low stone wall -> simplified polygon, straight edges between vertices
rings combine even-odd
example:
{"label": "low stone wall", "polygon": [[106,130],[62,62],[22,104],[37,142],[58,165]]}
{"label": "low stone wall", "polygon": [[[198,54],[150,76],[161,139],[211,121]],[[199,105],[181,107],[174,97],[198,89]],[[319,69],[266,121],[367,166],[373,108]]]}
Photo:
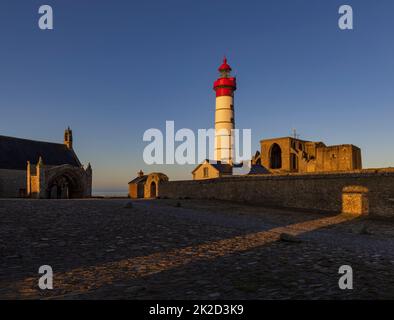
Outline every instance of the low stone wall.
{"label": "low stone wall", "polygon": [[194,181],[174,181],[162,184],[159,191],[159,197],[178,198],[207,199],[214,199],[247,202],[269,206],[335,212],[342,212],[342,192],[345,187],[354,186],[361,186],[368,189],[369,214],[388,216],[394,216],[394,167],[385,169],[373,169],[336,173],[265,175],[222,178],[218,179]]}
{"label": "low stone wall", "polygon": [[27,179],[26,170],[16,170],[0,169],[0,198],[15,198],[20,196],[22,189],[26,192]]}

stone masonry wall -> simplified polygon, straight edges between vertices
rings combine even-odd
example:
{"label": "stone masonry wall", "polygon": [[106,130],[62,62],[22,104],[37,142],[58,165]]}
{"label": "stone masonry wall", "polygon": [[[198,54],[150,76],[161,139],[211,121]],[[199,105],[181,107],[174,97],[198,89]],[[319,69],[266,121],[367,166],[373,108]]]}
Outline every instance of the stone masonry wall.
{"label": "stone masonry wall", "polygon": [[362,166],[361,161],[361,150],[353,145],[340,145],[336,146],[321,147],[316,149],[316,171],[337,171],[341,170],[346,171],[352,170],[361,169]]}
{"label": "stone masonry wall", "polygon": [[20,196],[20,189],[26,189],[27,183],[27,178],[25,170],[16,170],[0,169],[0,198],[15,198]]}
{"label": "stone masonry wall", "polygon": [[334,212],[340,212],[342,208],[342,191],[345,186],[362,186],[368,189],[369,212],[376,215],[389,216],[394,216],[394,168],[386,169],[373,169],[336,173],[321,173],[270,175],[235,177],[195,181],[173,181],[161,184],[159,192],[160,197],[176,198],[213,199],[248,202],[269,206]]}

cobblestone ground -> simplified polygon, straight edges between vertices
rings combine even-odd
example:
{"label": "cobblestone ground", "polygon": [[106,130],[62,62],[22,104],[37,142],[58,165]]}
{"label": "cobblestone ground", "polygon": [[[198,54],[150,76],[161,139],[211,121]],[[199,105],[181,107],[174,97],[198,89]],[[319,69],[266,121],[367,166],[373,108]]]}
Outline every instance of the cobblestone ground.
{"label": "cobblestone ground", "polygon": [[[86,200],[0,200],[0,299],[178,299],[394,299],[394,222],[387,220],[289,211],[212,201],[178,200],[133,201],[133,207],[126,206],[130,200]],[[49,291],[38,290],[38,267],[49,264],[54,270],[54,289]],[[338,289],[338,270],[341,265],[351,265],[354,275],[354,290]],[[282,233],[293,235],[283,239]]]}

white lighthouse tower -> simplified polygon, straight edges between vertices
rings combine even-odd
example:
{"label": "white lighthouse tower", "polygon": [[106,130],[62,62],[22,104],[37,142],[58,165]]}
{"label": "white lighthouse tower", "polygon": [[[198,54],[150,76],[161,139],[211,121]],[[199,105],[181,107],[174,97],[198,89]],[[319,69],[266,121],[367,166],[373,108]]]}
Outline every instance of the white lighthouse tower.
{"label": "white lighthouse tower", "polygon": [[234,114],[234,92],[236,89],[236,78],[230,75],[232,69],[227,63],[227,59],[224,58],[223,63],[219,68],[220,76],[214,83],[214,89],[216,93],[215,128],[215,160],[227,163],[232,164],[234,155],[234,143],[233,130],[235,125]]}

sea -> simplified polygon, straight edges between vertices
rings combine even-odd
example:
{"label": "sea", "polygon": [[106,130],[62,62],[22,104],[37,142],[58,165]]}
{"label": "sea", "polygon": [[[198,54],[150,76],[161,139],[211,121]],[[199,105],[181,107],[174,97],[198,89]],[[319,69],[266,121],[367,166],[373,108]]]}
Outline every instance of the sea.
{"label": "sea", "polygon": [[95,197],[127,197],[128,195],[128,191],[126,190],[93,190],[92,192],[92,196]]}

